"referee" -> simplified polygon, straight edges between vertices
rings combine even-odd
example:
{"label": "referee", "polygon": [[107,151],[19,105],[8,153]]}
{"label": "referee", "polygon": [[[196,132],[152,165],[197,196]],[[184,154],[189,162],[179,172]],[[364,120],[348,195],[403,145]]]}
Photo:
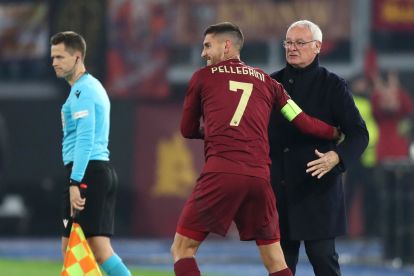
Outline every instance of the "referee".
{"label": "referee", "polygon": [[[100,82],[86,71],[84,63],[86,51],[86,44],[83,36],[71,31],[57,33],[50,38],[52,64],[58,78],[63,78],[70,84],[71,88],[69,95],[61,110],[63,133],[62,154],[64,163],[68,173],[68,183],[64,186],[63,199],[63,212],[62,253],[65,254],[71,227],[73,214],[75,210],[81,211],[78,219],[97,261],[106,274],[119,276],[130,275],[129,271],[118,255],[113,251],[110,240],[114,230],[114,223],[115,203],[117,187],[117,179],[116,174],[109,162],[108,140],[110,121],[110,101],[104,88]],[[87,187],[84,198],[80,197],[80,183],[85,183]]]}

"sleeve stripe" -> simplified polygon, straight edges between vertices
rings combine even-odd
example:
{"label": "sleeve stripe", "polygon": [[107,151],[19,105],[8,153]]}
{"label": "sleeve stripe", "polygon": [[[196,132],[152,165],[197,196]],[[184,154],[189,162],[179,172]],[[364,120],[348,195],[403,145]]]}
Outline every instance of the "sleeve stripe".
{"label": "sleeve stripe", "polygon": [[89,114],[88,110],[81,110],[83,111],[75,112],[73,115],[73,119],[77,119],[88,116]]}
{"label": "sleeve stripe", "polygon": [[302,111],[301,109],[293,100],[289,99],[285,105],[281,110],[282,115],[290,122],[296,118]]}

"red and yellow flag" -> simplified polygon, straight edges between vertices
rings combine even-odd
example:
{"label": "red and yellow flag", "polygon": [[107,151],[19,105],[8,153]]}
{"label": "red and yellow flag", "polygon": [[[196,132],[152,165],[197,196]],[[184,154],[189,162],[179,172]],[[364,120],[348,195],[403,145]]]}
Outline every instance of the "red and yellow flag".
{"label": "red and yellow flag", "polygon": [[72,226],[67,248],[61,273],[61,276],[102,276],[101,272],[98,265],[81,228],[79,224],[74,222]]}

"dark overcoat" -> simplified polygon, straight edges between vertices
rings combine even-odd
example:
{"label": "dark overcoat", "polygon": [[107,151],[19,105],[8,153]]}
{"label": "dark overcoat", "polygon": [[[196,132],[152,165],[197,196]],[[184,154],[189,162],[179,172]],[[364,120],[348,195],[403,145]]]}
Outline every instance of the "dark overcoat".
{"label": "dark overcoat", "polygon": [[[297,240],[313,240],[331,238],[342,235],[346,233],[346,221],[344,191],[342,180],[342,174],[352,163],[356,162],[368,144],[368,131],[348,89],[346,81],[319,65],[318,55],[312,63],[307,68],[297,69],[287,64],[285,68],[270,75],[283,85],[293,100],[309,115],[315,117],[340,128],[345,135],[344,141],[338,145],[335,141],[324,140],[303,134],[278,113],[274,111],[271,115],[269,129],[270,155],[272,161],[271,170],[272,185],[276,195],[282,239]],[[318,158],[314,152],[316,148],[322,153],[333,150],[339,155],[341,162],[319,180],[306,172],[307,163]]]}

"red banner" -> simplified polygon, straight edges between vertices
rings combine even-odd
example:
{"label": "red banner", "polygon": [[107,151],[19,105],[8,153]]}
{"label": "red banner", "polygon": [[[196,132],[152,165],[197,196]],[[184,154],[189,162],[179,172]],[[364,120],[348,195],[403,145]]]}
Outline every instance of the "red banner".
{"label": "red banner", "polygon": [[133,234],[143,237],[173,237],[180,212],[196,181],[204,161],[203,144],[202,140],[187,140],[182,137],[179,130],[179,125],[181,117],[181,105],[139,105],[136,115],[135,154],[134,198],[132,218],[134,230]]}
{"label": "red banner", "polygon": [[410,31],[414,30],[414,0],[374,0],[374,12],[373,17],[374,21],[373,25],[376,30],[403,31]]}

